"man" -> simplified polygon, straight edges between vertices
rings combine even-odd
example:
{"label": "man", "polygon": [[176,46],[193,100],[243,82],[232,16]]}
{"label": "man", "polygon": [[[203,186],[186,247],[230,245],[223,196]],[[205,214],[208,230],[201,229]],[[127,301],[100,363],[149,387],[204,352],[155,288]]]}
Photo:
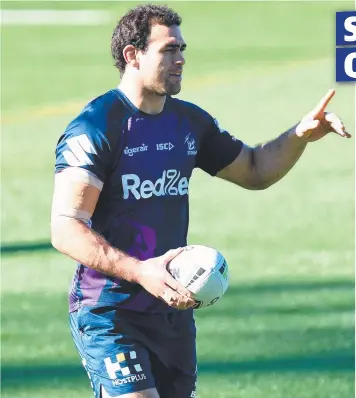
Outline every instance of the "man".
{"label": "man", "polygon": [[323,112],[335,91],[330,91],[302,121],[274,140],[252,148],[222,130],[215,119],[197,106],[171,97],[180,92],[186,45],[180,31],[181,19],[175,12],[162,5],[142,5],[128,12],[119,22],[112,36],[112,54],[121,75],[120,86],[91,101],[69,125],[59,141],[56,152],[56,173],[51,226],[53,246],[78,262],[69,297],[71,331],[96,397],[159,398],[184,398],[195,397],[196,371],[195,330],[192,309],[194,302],[192,295],[167,272],[166,265],[187,244],[189,179],[195,167],[245,188],[254,190],[265,189],[282,178],[295,164],[309,142],[317,140],[332,132],[350,138],[339,117]]}

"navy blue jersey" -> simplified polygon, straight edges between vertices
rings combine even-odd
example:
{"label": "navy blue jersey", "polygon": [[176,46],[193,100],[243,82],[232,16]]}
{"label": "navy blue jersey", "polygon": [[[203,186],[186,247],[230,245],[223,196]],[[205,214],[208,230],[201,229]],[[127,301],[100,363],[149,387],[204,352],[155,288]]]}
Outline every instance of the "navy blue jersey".
{"label": "navy blue jersey", "polygon": [[[189,182],[193,169],[197,167],[213,175],[233,161],[241,151],[242,143],[220,128],[215,120],[206,112],[195,105],[168,96],[163,111],[155,115],[146,114],[134,106],[119,89],[114,89],[90,102],[68,126],[58,143],[56,150],[56,174],[69,167],[80,167],[95,177],[101,190],[95,211],[90,221],[91,228],[103,236],[113,246],[141,260],[162,255],[169,249],[186,246],[189,215],[188,206]],[[70,311],[75,311],[81,305],[115,305],[124,309],[153,312],[163,312],[171,308],[151,295],[139,285],[104,275],[79,263],[70,291]]]}

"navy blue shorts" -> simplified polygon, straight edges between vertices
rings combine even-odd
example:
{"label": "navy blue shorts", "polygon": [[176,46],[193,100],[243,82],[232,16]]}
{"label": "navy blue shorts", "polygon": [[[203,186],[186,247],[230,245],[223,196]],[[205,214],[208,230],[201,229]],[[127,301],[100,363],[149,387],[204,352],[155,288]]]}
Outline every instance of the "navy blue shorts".
{"label": "navy blue shorts", "polygon": [[114,307],[83,307],[70,314],[70,325],[73,338],[89,377],[96,398],[109,397],[115,397],[152,388],[156,388],[161,398],[194,398],[196,394],[196,380],[197,372],[195,338],[195,328],[192,310],[180,311],[164,314],[150,314],[118,309]]}

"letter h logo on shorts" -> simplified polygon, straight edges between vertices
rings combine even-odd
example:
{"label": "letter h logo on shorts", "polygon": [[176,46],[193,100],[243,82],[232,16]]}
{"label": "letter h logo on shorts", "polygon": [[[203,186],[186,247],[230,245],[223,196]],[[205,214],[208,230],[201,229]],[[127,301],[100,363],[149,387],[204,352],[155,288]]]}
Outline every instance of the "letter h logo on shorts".
{"label": "letter h logo on shorts", "polygon": [[336,82],[356,82],[356,11],[344,11],[342,12],[336,12]]}
{"label": "letter h logo on shorts", "polygon": [[113,380],[117,378],[117,374],[116,373],[120,371],[123,376],[127,376],[134,373],[142,372],[141,364],[134,364],[133,367],[135,370],[135,372],[131,372],[130,368],[127,364],[129,359],[134,360],[137,358],[136,351],[131,351],[128,353],[120,353],[116,355],[117,362],[112,362],[110,357],[103,359],[109,376]]}

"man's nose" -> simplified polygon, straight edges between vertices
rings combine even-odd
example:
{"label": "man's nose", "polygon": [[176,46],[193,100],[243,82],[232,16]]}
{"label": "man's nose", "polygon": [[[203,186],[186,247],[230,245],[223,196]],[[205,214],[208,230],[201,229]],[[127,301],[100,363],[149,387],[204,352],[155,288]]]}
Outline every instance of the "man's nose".
{"label": "man's nose", "polygon": [[180,52],[180,54],[177,60],[176,59],[176,64],[181,65],[183,66],[185,63],[185,59],[182,52]]}

